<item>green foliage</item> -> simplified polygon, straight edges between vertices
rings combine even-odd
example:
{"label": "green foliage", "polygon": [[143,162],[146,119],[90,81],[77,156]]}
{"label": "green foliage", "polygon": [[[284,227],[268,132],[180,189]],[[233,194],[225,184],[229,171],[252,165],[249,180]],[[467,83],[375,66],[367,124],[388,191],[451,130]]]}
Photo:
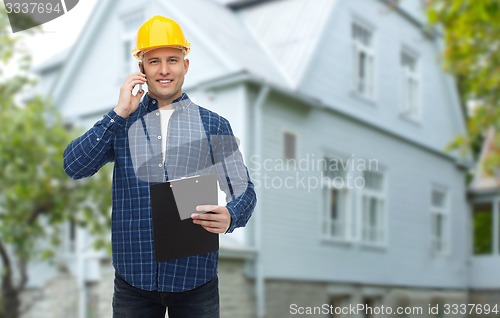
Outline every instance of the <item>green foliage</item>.
{"label": "green foliage", "polygon": [[[69,220],[79,225],[86,225],[96,234],[108,227],[109,223],[110,174],[102,172],[92,180],[73,181],[66,176],[62,168],[62,155],[65,147],[73,136],[65,129],[61,119],[54,108],[41,98],[34,98],[21,107],[14,105],[6,108],[0,105],[0,121],[6,124],[0,125],[0,167],[0,185],[2,192],[0,199],[0,240],[13,246],[17,256],[25,258],[34,253],[40,238],[47,238],[50,243],[57,244],[61,239],[57,226]],[[49,255],[44,250],[42,255]]]}
{"label": "green foliage", "polygon": [[[69,222],[87,227],[96,238],[95,245],[99,247],[109,247],[111,188],[111,171],[105,168],[91,179],[75,181],[66,176],[63,170],[63,152],[66,146],[77,134],[66,129],[63,120],[55,107],[47,100],[37,96],[32,96],[29,91],[33,82],[29,73],[30,59],[21,37],[11,35],[5,12],[0,10],[0,189],[0,243],[8,249],[10,262],[19,261],[27,262],[34,258],[45,259],[53,257],[56,251],[55,246],[67,239],[61,231]],[[4,259],[0,266],[6,266]]]}
{"label": "green foliage", "polygon": [[489,204],[476,205],[474,209],[473,220],[473,234],[474,238],[473,253],[475,255],[487,255],[492,254],[493,250],[493,221],[492,206]]}
{"label": "green foliage", "polygon": [[[463,154],[467,154],[471,149],[478,153],[485,133],[491,126],[500,131],[500,36],[500,2],[496,0],[456,0],[452,1],[444,0],[427,0],[427,6],[428,18],[432,24],[443,27],[445,44],[444,57],[444,68],[456,76],[462,102],[465,106],[472,101],[475,106],[468,119],[468,130],[467,134],[459,136],[451,142],[450,149],[460,149]],[[488,160],[487,168],[490,173],[500,164],[500,147],[496,147]],[[500,137],[498,133],[496,144],[500,146]]]}

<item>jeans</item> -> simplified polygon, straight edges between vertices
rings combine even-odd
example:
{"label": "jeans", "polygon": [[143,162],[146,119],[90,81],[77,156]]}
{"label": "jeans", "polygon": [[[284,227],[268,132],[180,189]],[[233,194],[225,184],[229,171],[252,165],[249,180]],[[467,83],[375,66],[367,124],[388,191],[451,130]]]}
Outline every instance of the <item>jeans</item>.
{"label": "jeans", "polygon": [[168,318],[219,318],[219,303],[218,280],[217,276],[206,283],[194,289],[183,292],[169,292],[147,291],[134,287],[129,284],[117,274],[115,273],[113,303],[113,318],[164,318],[168,308]]}

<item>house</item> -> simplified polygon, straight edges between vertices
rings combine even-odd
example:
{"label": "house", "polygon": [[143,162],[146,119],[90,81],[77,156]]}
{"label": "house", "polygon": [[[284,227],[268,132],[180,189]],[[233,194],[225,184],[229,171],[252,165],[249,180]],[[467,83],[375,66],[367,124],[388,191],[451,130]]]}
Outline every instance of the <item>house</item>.
{"label": "house", "polygon": [[498,135],[494,129],[490,128],[485,136],[477,170],[471,183],[469,190],[469,199],[471,207],[472,239],[472,257],[470,265],[470,282],[471,298],[472,302],[482,304],[493,304],[497,303],[500,296],[500,282],[497,278],[493,269],[500,265],[500,228],[498,225],[500,221],[499,215],[500,211],[500,179],[497,170],[489,173],[485,168],[487,165],[488,157],[498,151],[497,144]]}
{"label": "house", "polygon": [[[66,58],[38,68],[44,91],[52,96],[68,122],[88,127],[115,105],[121,83],[137,66],[130,53],[138,26],[149,17],[158,14],[172,17],[180,23],[192,45],[190,70],[186,77],[185,90],[197,103],[219,113],[231,122],[258,193],[258,205],[249,226],[221,238],[220,268],[222,317],[288,317],[292,315],[315,314],[319,317],[374,317],[382,307],[406,317],[445,313],[446,304],[467,304],[471,283],[470,219],[465,178],[468,167],[458,155],[442,150],[452,138],[466,129],[453,79],[440,69],[442,35],[426,26],[423,1],[355,0],[180,0],[118,1],[102,0],[76,44],[67,54]],[[92,311],[97,318],[109,316],[113,277],[109,259],[99,254],[86,252],[86,234],[81,230],[75,237],[78,246],[69,257],[69,270],[78,287],[80,318]],[[343,310],[350,306],[365,306],[354,314]]]}

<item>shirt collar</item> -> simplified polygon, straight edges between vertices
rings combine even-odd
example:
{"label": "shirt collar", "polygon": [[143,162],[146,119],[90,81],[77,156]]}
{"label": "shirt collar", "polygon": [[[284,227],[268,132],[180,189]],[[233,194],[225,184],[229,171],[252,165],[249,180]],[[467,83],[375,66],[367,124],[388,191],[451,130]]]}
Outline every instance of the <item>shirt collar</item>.
{"label": "shirt collar", "polygon": [[[186,110],[186,108],[190,106],[192,102],[191,101],[186,93],[183,93],[180,97],[172,101],[173,106],[176,111],[182,111]],[[143,107],[149,112],[158,109],[158,104],[157,100],[149,96],[149,94],[145,94],[144,99],[143,97],[142,103]]]}

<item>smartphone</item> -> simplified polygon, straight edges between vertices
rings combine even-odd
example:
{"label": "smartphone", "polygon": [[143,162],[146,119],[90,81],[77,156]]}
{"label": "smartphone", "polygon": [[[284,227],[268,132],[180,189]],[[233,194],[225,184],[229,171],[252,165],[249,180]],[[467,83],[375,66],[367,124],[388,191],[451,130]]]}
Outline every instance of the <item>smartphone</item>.
{"label": "smartphone", "polygon": [[[135,86],[132,92],[134,96],[135,95],[139,92],[142,91],[142,84],[139,84]],[[145,74],[144,70],[144,66],[142,64],[138,65],[140,66],[140,71],[144,74]]]}

